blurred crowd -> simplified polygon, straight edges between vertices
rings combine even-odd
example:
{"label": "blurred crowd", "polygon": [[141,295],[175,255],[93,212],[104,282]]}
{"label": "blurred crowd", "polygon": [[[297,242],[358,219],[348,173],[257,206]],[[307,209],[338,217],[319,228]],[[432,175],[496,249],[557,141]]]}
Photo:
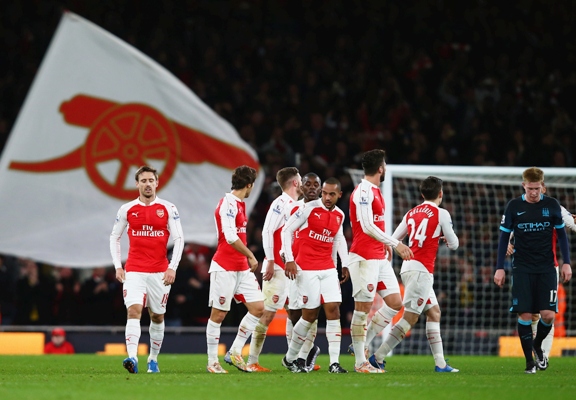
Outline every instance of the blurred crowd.
{"label": "blurred crowd", "polygon": [[[261,260],[261,230],[268,205],[279,192],[273,184],[277,169],[295,164],[303,174],[314,171],[322,178],[339,176],[346,194],[354,187],[344,168],[359,168],[359,153],[372,148],[385,148],[390,164],[476,165],[574,167],[576,104],[576,1],[525,0],[510,2],[478,0],[464,2],[379,0],[343,0],[321,1],[299,0],[142,0],[82,1],[26,0],[2,3],[0,15],[0,147],[5,142],[64,9],[80,14],[138,48],[168,69],[233,126],[258,153],[268,180],[250,222],[250,243]],[[13,296],[12,323],[26,323],[52,320],[59,325],[114,318],[104,323],[124,324],[125,314],[111,268],[95,269],[91,276],[80,276],[82,271],[39,265],[28,260],[11,260],[9,291],[0,290],[0,297]],[[201,258],[185,257],[189,265],[180,268],[182,291],[173,289],[172,300],[182,305],[208,293],[206,266],[214,249],[204,249]],[[193,320],[170,305],[175,323],[193,324],[205,317],[203,309]],[[98,316],[102,308],[118,310],[112,314]],[[347,211],[346,195],[340,204]]]}
{"label": "blurred crowd", "polygon": [[[122,285],[116,280],[115,271],[112,266],[89,269],[78,269],[42,264],[29,259],[6,256],[0,256],[0,325],[126,325],[126,309],[123,302]],[[165,316],[166,324],[170,326],[205,326],[209,317],[208,298],[209,281],[208,266],[213,250],[203,246],[187,244],[181,260],[175,282],[172,286]],[[149,323],[148,313],[143,313],[143,320]],[[230,324],[234,323],[237,317],[232,313]]]}

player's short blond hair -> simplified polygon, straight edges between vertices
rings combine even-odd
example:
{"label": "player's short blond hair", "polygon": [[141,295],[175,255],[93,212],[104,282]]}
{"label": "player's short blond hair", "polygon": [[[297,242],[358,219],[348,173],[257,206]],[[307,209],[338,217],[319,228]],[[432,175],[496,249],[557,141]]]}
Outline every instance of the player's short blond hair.
{"label": "player's short blond hair", "polygon": [[544,180],[544,173],[540,168],[534,167],[532,167],[525,170],[524,171],[522,175],[523,179],[523,181],[527,183],[530,182],[543,182]]}

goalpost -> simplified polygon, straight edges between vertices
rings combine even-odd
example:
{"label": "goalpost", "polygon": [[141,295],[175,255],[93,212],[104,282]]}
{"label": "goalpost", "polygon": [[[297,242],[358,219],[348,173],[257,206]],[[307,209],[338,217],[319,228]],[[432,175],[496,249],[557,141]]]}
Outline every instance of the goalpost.
{"label": "goalpost", "polygon": [[[452,251],[440,245],[437,257],[434,288],[442,311],[441,329],[446,354],[498,354],[498,341],[500,336],[511,336],[515,334],[517,317],[508,312],[511,302],[509,289],[510,279],[510,261],[506,261],[507,283],[505,288],[499,289],[493,282],[494,267],[496,262],[500,220],[508,201],[524,193],[521,183],[522,173],[526,167],[495,167],[386,165],[386,178],[382,186],[386,205],[385,220],[387,233],[391,234],[407,211],[422,201],[419,191],[419,181],[431,175],[443,179],[444,199],[441,206],[450,211],[460,243],[458,251]],[[557,198],[562,205],[571,212],[576,213],[576,168],[543,168],[548,195]],[[403,341],[395,350],[395,354],[430,354],[426,339],[424,317],[413,329],[411,336]],[[576,292],[573,283],[565,284],[564,313],[558,313],[557,321],[564,319],[564,332],[569,336],[576,336]],[[349,169],[349,173],[356,186],[363,177],[363,170]],[[576,233],[569,234],[570,249],[576,248]],[[394,270],[399,273],[401,259],[395,255],[393,261]]]}

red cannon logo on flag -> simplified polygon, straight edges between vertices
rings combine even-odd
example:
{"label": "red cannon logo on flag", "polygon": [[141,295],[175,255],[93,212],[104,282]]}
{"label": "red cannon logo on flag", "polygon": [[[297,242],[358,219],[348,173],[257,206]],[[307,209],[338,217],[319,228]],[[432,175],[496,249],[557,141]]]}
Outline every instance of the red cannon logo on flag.
{"label": "red cannon logo on flag", "polygon": [[[129,200],[137,197],[137,190],[125,187],[131,167],[139,168],[153,160],[161,161],[164,165],[163,170],[159,171],[165,186],[172,177],[179,162],[194,164],[209,163],[231,170],[240,165],[247,165],[259,170],[258,161],[244,150],[166,118],[162,113],[148,105],[137,103],[118,104],[111,101],[85,95],[77,95],[70,100],[62,103],[59,110],[68,124],[90,128],[88,137],[83,145],[67,154],[50,160],[31,162],[11,161],[9,169],[40,173],[64,171],[84,167],[93,183],[103,192],[118,199]],[[98,164],[119,160],[120,166],[114,180],[106,179],[98,169]]]}

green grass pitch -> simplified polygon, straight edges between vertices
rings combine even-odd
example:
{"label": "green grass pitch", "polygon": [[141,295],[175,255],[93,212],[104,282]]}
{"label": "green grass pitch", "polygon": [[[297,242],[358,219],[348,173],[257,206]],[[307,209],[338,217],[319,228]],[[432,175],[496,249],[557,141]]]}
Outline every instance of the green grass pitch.
{"label": "green grass pitch", "polygon": [[[394,356],[389,358],[385,374],[360,374],[352,372],[344,375],[327,374],[328,355],[321,355],[318,360],[322,370],[306,374],[293,374],[280,365],[282,355],[261,355],[261,364],[274,370],[270,373],[243,373],[223,363],[229,375],[213,375],[205,372],[206,356],[161,354],[159,358],[161,374],[146,374],[146,357],[140,357],[140,374],[130,374],[122,368],[123,357],[78,354],[69,356],[0,356],[0,400],[21,399],[121,399],[125,400],[134,399],[190,399],[271,400],[344,399],[348,400],[367,399],[397,400],[402,399],[494,399],[551,400],[574,399],[576,395],[576,358],[568,357],[552,359],[548,370],[532,375],[524,374],[524,359],[474,356],[454,356],[449,363],[462,371],[456,374],[434,373],[432,356]],[[343,353],[341,360],[342,366],[353,372],[353,357]]]}

